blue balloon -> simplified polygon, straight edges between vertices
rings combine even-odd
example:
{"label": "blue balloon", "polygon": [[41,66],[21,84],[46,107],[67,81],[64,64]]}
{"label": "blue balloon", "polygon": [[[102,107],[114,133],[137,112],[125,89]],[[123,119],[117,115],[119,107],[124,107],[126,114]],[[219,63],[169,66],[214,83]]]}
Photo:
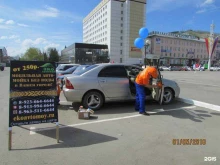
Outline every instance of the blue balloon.
{"label": "blue balloon", "polygon": [[144,39],[147,38],[148,34],[148,29],[144,27],[140,29],[139,32],[139,36]]}
{"label": "blue balloon", "polygon": [[136,38],[134,42],[134,45],[138,48],[140,49],[143,48],[144,44],[144,40],[141,38]]}

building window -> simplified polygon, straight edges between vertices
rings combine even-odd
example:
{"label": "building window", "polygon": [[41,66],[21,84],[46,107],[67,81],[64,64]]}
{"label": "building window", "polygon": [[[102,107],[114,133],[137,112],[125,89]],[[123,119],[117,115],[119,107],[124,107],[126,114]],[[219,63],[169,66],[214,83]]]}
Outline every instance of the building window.
{"label": "building window", "polygon": [[123,3],[121,3],[121,7],[123,7]]}
{"label": "building window", "polygon": [[121,11],[121,14],[123,14],[123,11]]}
{"label": "building window", "polygon": [[123,21],[123,17],[121,17],[122,22]]}
{"label": "building window", "polygon": [[122,35],[121,38],[120,36],[121,40],[123,39]]}
{"label": "building window", "polygon": [[175,58],[175,54],[174,52],[174,56]]}
{"label": "building window", "polygon": [[123,24],[121,24],[121,27],[123,27]]}
{"label": "building window", "polygon": [[122,42],[120,45],[123,46]]}
{"label": "building window", "polygon": [[120,54],[122,54],[122,50],[120,50]]}
{"label": "building window", "polygon": [[123,30],[121,30],[121,33],[123,33]]}

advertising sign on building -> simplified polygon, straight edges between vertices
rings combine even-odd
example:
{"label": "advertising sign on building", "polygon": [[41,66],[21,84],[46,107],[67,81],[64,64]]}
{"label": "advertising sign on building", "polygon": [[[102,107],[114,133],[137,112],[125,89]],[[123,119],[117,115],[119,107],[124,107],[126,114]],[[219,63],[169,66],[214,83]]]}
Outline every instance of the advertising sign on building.
{"label": "advertising sign on building", "polygon": [[9,127],[17,126],[22,125],[36,124],[45,123],[58,122],[57,98],[56,81],[56,72],[55,63],[51,63],[36,61],[11,61],[10,80],[10,87],[9,110]]}
{"label": "advertising sign on building", "polygon": [[141,49],[139,49],[135,47],[131,47],[130,51],[133,52],[141,52]]}
{"label": "advertising sign on building", "polygon": [[156,44],[160,44],[161,43],[161,39],[160,38],[156,38]]}

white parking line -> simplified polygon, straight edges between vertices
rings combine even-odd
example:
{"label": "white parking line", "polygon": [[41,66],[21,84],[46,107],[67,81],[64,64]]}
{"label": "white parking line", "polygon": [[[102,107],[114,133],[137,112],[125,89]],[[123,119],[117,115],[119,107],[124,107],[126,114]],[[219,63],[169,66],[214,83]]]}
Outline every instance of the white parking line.
{"label": "white parking line", "polygon": [[220,106],[212,104],[210,104],[208,103],[195,100],[183,98],[178,98],[179,101],[189,104],[205,108],[213,110],[220,112]]}
{"label": "white parking line", "polygon": [[35,130],[35,127],[30,127],[30,135],[36,134],[36,132],[31,130]]}
{"label": "white parking line", "polygon": [[[59,126],[59,128],[75,127],[84,125],[88,125],[92,124],[105,122],[112,121],[120,120],[125,119],[133,118],[142,116],[144,115],[138,114],[136,115],[129,116],[114,118],[110,119],[106,119],[95,121],[82,123],[69,125],[65,126]],[[177,108],[167,110],[161,109],[157,109],[153,111],[147,113],[151,114],[163,112],[178,110],[191,109],[195,108],[197,106],[189,106],[185,107]],[[30,135],[36,134],[35,133],[38,132],[39,132],[47,130],[52,130],[56,128],[56,127],[39,128],[33,129],[35,127],[31,127],[32,129],[30,131]],[[34,133],[32,132],[36,132]]]}

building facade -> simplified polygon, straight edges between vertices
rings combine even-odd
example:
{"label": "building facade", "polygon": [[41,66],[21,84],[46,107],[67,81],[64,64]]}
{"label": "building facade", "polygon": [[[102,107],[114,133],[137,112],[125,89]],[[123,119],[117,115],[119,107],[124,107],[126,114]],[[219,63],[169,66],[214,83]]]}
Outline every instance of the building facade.
{"label": "building facade", "polygon": [[4,63],[8,61],[5,61],[6,57],[8,56],[7,51],[5,47],[0,47],[0,63]]}
{"label": "building facade", "polygon": [[108,51],[108,47],[107,45],[89,44],[79,43],[75,43],[67,47],[61,51],[61,57],[60,62],[68,63],[85,64],[104,63],[108,63],[109,61]]}
{"label": "building facade", "polygon": [[[193,36],[186,34],[162,33],[164,32],[152,32],[150,33],[148,38],[149,38],[151,42],[151,46],[149,50],[148,49],[148,53],[156,54],[161,56],[161,65],[191,65],[197,62],[201,63],[202,64],[207,64],[208,62],[209,57],[205,42],[205,39],[203,39]],[[212,65],[217,64],[220,59],[220,43],[218,43],[212,56]]]}
{"label": "building facade", "polygon": [[146,21],[146,0],[103,0],[83,19],[83,42],[86,43],[100,44],[104,44],[108,45],[109,50],[109,54],[110,60],[119,63],[135,63],[139,62],[139,60],[143,58],[143,53],[140,51],[136,51],[134,44],[134,40],[140,35],[138,33],[140,28],[145,27]]}

